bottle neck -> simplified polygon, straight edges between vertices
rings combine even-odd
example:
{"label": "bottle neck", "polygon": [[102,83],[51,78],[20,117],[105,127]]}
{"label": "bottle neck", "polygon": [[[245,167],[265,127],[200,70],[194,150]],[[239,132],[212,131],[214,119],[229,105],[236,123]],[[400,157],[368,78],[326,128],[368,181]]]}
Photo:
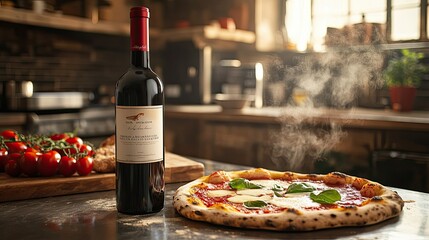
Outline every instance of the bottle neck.
{"label": "bottle neck", "polygon": [[131,54],[131,64],[136,67],[150,68],[149,53],[149,51],[132,51]]}
{"label": "bottle neck", "polygon": [[140,14],[130,16],[130,37],[131,59],[131,64],[134,66],[139,67],[150,68],[149,61],[149,20],[148,15],[141,15],[140,12],[136,12]]}

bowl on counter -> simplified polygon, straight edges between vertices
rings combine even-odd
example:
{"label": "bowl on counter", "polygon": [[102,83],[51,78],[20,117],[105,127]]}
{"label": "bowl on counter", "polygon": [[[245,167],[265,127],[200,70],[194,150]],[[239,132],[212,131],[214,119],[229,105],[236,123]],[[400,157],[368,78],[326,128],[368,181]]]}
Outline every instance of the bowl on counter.
{"label": "bowl on counter", "polygon": [[221,106],[223,110],[240,110],[244,108],[249,106],[251,101],[252,100],[250,96],[243,95],[239,94],[216,94],[214,100],[215,103]]}

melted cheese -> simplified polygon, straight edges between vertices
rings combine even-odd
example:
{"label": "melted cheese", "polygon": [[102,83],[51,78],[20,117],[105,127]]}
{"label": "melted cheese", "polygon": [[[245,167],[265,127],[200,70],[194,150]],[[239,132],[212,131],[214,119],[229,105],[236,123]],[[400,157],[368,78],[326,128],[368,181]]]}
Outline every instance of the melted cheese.
{"label": "melted cheese", "polygon": [[285,197],[275,197],[268,202],[279,207],[286,208],[290,208],[299,209],[307,207],[316,207],[320,206],[320,204],[312,201],[309,196],[310,193],[296,193],[292,194],[286,194]]}
{"label": "melted cheese", "polygon": [[243,190],[239,190],[238,189],[237,194],[242,195],[258,196],[265,195],[272,195],[275,193],[272,190],[268,189],[245,189]]}
{"label": "melted cheese", "polygon": [[245,195],[238,195],[231,197],[227,199],[229,201],[235,203],[243,203],[249,201],[255,201],[259,200],[263,201],[267,201],[272,199],[272,197],[268,195],[264,195],[259,197],[255,196]]}
{"label": "melted cheese", "polygon": [[207,195],[210,197],[214,197],[212,198],[218,197],[231,196],[235,195],[235,192],[230,190],[209,190],[207,193]]}
{"label": "melted cheese", "polygon": [[280,186],[281,186],[286,189],[289,185],[287,182],[274,180],[251,180],[250,182],[255,184],[263,186],[263,188],[268,189],[272,189],[276,184]]}

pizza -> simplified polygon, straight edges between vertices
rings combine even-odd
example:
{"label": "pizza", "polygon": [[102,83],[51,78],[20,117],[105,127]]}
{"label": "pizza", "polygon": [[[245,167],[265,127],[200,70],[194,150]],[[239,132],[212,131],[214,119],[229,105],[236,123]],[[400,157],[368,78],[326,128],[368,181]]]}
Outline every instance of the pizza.
{"label": "pizza", "polygon": [[308,231],[320,229],[350,226],[361,226],[374,224],[398,216],[403,208],[404,202],[396,192],[378,183],[362,178],[351,176],[338,172],[334,172],[327,174],[306,174],[291,172],[281,172],[258,168],[239,171],[217,171],[208,176],[204,176],[186,184],[177,189],[174,195],[173,204],[177,212],[184,217],[194,220],[241,228],[262,229],[284,231]]}

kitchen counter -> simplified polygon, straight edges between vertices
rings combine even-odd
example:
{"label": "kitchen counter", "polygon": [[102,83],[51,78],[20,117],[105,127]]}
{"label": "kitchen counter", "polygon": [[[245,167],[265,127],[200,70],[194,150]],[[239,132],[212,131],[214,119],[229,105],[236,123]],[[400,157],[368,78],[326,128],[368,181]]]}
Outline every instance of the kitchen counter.
{"label": "kitchen counter", "polygon": [[373,109],[359,108],[343,109],[321,108],[276,107],[265,107],[260,109],[254,108],[247,108],[240,110],[223,110],[219,105],[206,105],[192,106],[170,105],[166,107],[166,117],[175,118],[189,118],[214,121],[229,121],[255,123],[278,123],[291,119],[310,124],[325,124],[331,122],[341,123],[345,127],[381,129],[398,130],[423,131],[429,131],[429,111],[396,112],[389,109]]}
{"label": "kitchen counter", "polygon": [[[220,226],[186,219],[177,214],[172,205],[172,197],[176,189],[185,183],[166,184],[166,196],[165,207],[161,212],[148,216],[136,216],[120,214],[115,209],[115,191],[107,191],[11,202],[0,203],[0,235],[2,239],[102,239],[239,239],[375,239],[426,239],[429,235],[429,201],[429,194],[401,189],[395,189],[406,202],[403,212],[400,216],[375,225],[363,227],[351,227],[322,230],[311,232],[281,232],[240,229]],[[206,173],[221,169],[225,170],[244,169],[240,166],[204,160],[199,160],[205,165]]]}

